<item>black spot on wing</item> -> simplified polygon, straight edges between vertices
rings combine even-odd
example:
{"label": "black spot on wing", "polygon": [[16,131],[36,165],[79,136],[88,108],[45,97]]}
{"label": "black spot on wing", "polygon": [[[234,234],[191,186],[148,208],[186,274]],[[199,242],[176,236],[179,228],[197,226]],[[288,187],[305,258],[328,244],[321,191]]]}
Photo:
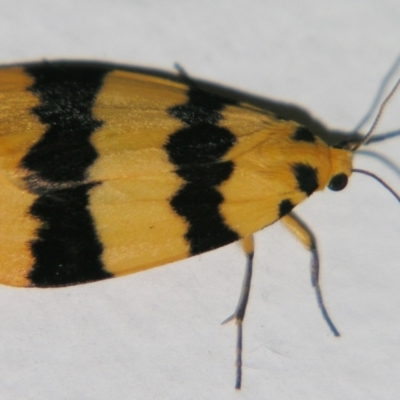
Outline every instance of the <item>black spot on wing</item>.
{"label": "black spot on wing", "polygon": [[215,125],[223,118],[221,112],[227,104],[234,104],[234,102],[211,93],[202,90],[194,86],[191,86],[188,92],[189,99],[187,103],[171,107],[168,111],[170,115],[178,119],[187,125],[195,127],[197,125],[206,124],[210,126]]}
{"label": "black spot on wing", "polygon": [[286,199],[282,201],[281,202],[279,205],[279,218],[281,218],[291,212],[292,210],[295,206],[289,199]]}
{"label": "black spot on wing", "polygon": [[228,179],[232,172],[234,167],[233,163],[228,161],[214,164],[196,167],[183,168],[176,171],[178,175],[185,179],[187,183],[178,191],[171,201],[171,205],[175,211],[189,222],[189,228],[185,236],[191,247],[191,254],[199,254],[222,246],[232,242],[238,240],[239,236],[225,224],[219,212],[219,207],[224,200],[222,196],[215,186]]}
{"label": "black spot on wing", "polygon": [[22,160],[21,167],[28,171],[27,185],[31,185],[31,191],[40,195],[31,207],[30,213],[42,223],[37,232],[37,239],[31,242],[31,251],[35,261],[29,277],[33,286],[61,286],[87,282],[110,277],[109,273],[104,270],[101,260],[102,246],[97,236],[93,220],[89,210],[89,192],[92,186],[84,182],[87,170],[98,156],[90,141],[91,135],[103,123],[92,116],[92,108],[105,76],[109,70],[99,67],[88,67],[70,64],[68,66],[48,63],[29,66],[25,72],[34,78],[34,84],[28,89],[38,97],[40,104],[32,110],[44,126],[44,134]]}
{"label": "black spot on wing", "polygon": [[80,186],[74,189],[58,190],[41,196],[36,200],[31,209],[31,214],[42,222],[42,226],[38,229],[37,238],[31,244],[32,252],[36,261],[28,277],[34,286],[42,287],[63,286],[88,282],[108,278],[113,276],[104,270],[101,262],[102,246],[97,237],[93,221],[87,209],[89,200],[88,192],[90,188],[86,186]]}
{"label": "black spot on wing", "polygon": [[93,132],[103,124],[92,116],[92,109],[95,99],[107,70],[103,68],[90,68],[82,66],[62,66],[55,64],[37,64],[39,65],[27,67],[26,72],[34,78],[34,84],[28,89],[39,98],[40,104],[31,111],[39,117],[40,122],[46,125],[46,132],[22,160],[22,167],[33,172],[41,179],[54,182],[79,181],[84,180],[87,169],[96,159],[97,154],[90,142],[90,138]]}
{"label": "black spot on wing", "polygon": [[304,127],[300,126],[301,127],[298,127],[292,136],[292,139],[296,141],[303,141],[313,143],[317,140],[316,139],[313,133],[308,129]]}
{"label": "black spot on wing", "polygon": [[306,164],[301,163],[297,163],[292,166],[292,168],[298,184],[298,188],[309,196],[318,188],[318,170]]}
{"label": "black spot on wing", "polygon": [[185,237],[190,246],[191,254],[199,254],[227,244],[239,239],[239,235],[225,223],[219,211],[219,207],[224,201],[223,197],[218,190],[218,186],[230,177],[234,169],[234,164],[230,161],[222,161],[221,159],[235,143],[236,139],[233,133],[226,129],[217,125],[223,118],[221,112],[227,104],[232,104],[232,102],[201,90],[193,85],[188,92],[188,100],[186,104],[175,106],[168,110],[169,114],[183,122],[185,126],[172,134],[164,146],[168,154],[170,160],[176,167],[175,173],[185,180],[185,184],[173,197],[170,202],[173,209],[188,222],[189,227]]}
{"label": "black spot on wing", "polygon": [[199,165],[207,163],[215,163],[233,146],[236,140],[232,133],[227,129],[214,125],[205,123],[201,123],[196,125],[180,129],[170,136],[168,142],[165,146],[171,162],[178,166],[195,165]]}

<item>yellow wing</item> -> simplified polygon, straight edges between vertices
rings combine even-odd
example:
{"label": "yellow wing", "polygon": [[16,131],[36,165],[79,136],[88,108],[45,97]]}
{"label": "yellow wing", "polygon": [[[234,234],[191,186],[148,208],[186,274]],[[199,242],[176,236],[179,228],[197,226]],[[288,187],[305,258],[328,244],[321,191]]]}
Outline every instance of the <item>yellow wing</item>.
{"label": "yellow wing", "polygon": [[76,63],[55,63],[0,69],[0,236],[0,281],[6,284],[20,286],[57,286],[81,283],[135,272],[184,258],[228,244],[273,223],[314,191],[324,187],[330,172],[330,148],[295,122],[280,120],[267,112],[208,93],[191,83],[186,84],[150,75]]}

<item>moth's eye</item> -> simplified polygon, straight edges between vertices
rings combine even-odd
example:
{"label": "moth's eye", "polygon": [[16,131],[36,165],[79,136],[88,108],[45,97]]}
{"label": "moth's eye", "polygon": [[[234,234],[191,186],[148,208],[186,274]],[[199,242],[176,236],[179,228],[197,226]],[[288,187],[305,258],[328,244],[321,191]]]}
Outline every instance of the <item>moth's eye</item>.
{"label": "moth's eye", "polygon": [[342,173],[335,175],[330,181],[328,185],[329,189],[333,190],[334,191],[338,191],[342,190],[346,187],[348,180],[348,178],[346,174]]}

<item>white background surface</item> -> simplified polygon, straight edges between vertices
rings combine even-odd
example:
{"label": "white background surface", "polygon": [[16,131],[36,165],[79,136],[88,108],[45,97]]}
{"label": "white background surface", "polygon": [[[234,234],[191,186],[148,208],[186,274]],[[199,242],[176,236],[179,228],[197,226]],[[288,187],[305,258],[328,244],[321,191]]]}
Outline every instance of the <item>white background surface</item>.
{"label": "white background surface", "polygon": [[[245,326],[243,385],[241,392],[234,391],[235,325],[219,325],[236,308],[245,261],[237,244],[205,255],[143,273],[89,285],[53,290],[0,288],[0,399],[219,399],[381,399],[397,399],[400,392],[400,245],[400,215],[397,201],[374,181],[361,175],[353,176],[347,189],[339,193],[324,191],[298,208],[298,213],[314,231],[321,249],[322,284],[328,308],[343,337],[334,339],[321,317],[309,281],[309,254],[278,224],[256,235],[255,275]],[[272,99],[292,102],[307,110],[332,129],[351,131],[367,112],[388,70],[400,55],[400,7],[398,0],[310,1],[203,1],[63,0],[52,1],[0,1],[0,57],[3,62],[64,58],[107,60],[171,70],[174,62],[180,62],[193,77],[199,77]],[[355,165],[373,170],[400,192],[400,173],[368,155],[357,155]],[[400,128],[400,92],[387,111],[377,131],[384,132]],[[368,148],[379,153],[400,168],[400,138]]]}

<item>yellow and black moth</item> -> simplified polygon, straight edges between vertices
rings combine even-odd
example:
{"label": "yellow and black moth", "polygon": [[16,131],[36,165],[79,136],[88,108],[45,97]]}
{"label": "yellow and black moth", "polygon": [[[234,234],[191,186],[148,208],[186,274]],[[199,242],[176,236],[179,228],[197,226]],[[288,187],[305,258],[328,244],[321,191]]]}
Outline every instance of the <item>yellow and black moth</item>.
{"label": "yellow and black moth", "polygon": [[318,261],[316,245],[311,235],[289,212],[315,191],[324,189],[343,190],[352,171],[352,154],[358,146],[344,145],[331,148],[305,127],[267,111],[206,90],[183,74],[173,79],[104,64],[70,62],[48,62],[0,67],[0,283],[20,287],[55,287],[80,284],[133,273],[206,252],[242,239],[248,259],[245,281],[238,306],[233,316],[238,323],[237,389],[241,383],[241,356],[242,326],[250,285],[253,254],[252,234],[282,219],[311,251],[313,256],[312,279],[323,314],[334,334],[339,334],[326,313],[318,283]]}

